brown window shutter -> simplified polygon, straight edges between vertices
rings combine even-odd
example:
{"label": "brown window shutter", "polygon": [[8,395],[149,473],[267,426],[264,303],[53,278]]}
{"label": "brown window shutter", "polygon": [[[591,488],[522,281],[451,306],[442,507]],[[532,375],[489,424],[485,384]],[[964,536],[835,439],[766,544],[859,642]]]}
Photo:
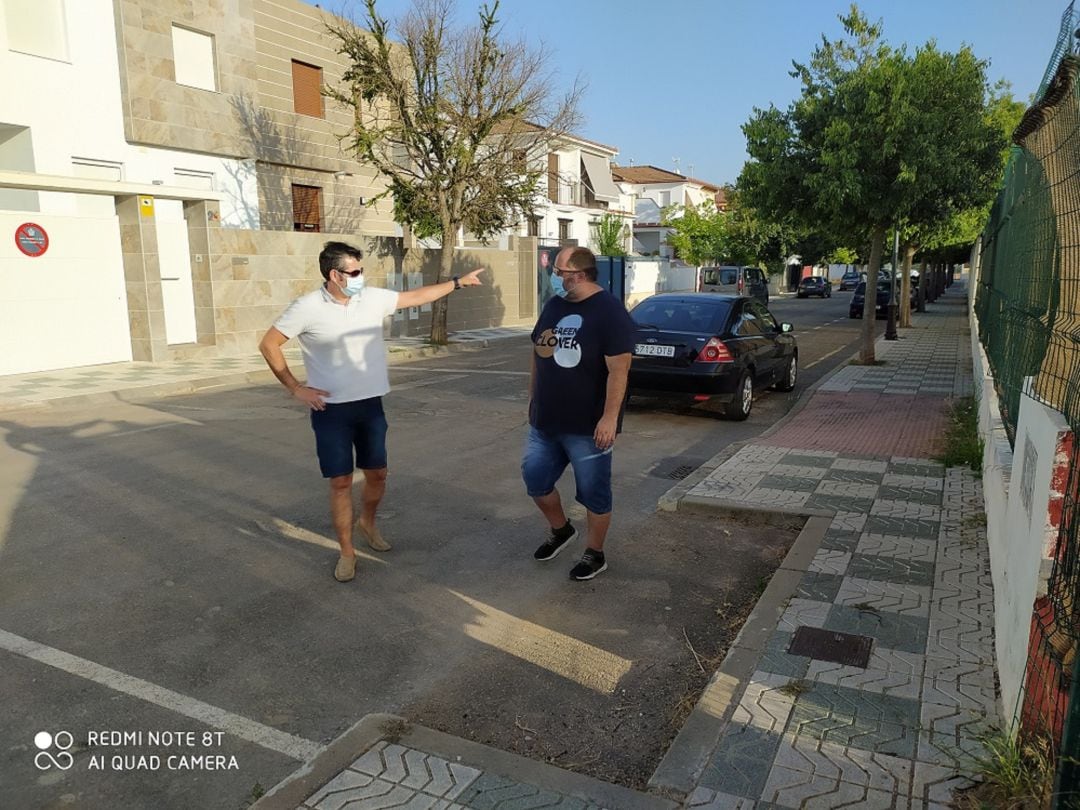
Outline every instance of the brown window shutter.
{"label": "brown window shutter", "polygon": [[321,93],[322,81],[322,69],[318,67],[292,60],[292,74],[294,97],[294,109],[296,113],[324,118],[323,105],[323,98]]}
{"label": "brown window shutter", "polygon": [[559,177],[559,159],[557,154],[553,153],[548,153],[548,200],[558,203]]}
{"label": "brown window shutter", "polygon": [[294,231],[320,232],[321,212],[320,196],[321,189],[316,187],[293,184],[292,191]]}

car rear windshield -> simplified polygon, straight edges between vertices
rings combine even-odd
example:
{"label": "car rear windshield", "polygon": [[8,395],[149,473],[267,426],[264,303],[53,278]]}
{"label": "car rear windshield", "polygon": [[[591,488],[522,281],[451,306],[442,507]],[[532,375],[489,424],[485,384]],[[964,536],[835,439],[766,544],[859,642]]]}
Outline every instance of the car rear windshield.
{"label": "car rear windshield", "polygon": [[702,272],[702,282],[706,285],[732,285],[736,284],[738,276],[738,268],[730,268],[724,267],[718,268],[715,267],[711,268],[704,268]]}
{"label": "car rear windshield", "polygon": [[807,286],[820,284],[823,280],[819,277],[807,277],[802,280],[803,285],[807,285]]}
{"label": "car rear windshield", "polygon": [[635,323],[642,327],[654,327],[662,331],[717,333],[728,317],[731,305],[725,301],[694,302],[673,300],[660,300],[656,301],[647,299],[634,308],[630,313]]}

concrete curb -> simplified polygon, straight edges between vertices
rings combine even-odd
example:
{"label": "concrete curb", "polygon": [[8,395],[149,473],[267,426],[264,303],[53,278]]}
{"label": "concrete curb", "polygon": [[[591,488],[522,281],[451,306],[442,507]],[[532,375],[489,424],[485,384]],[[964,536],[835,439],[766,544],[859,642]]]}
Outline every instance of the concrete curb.
{"label": "concrete curb", "polygon": [[301,768],[289,776],[251,806],[250,810],[295,810],[303,801],[382,739],[480,769],[485,772],[604,806],[624,810],[674,810],[677,806],[671,801],[618,786],[423,727],[409,724],[402,718],[389,714],[369,714],[362,719]]}
{"label": "concrete curb", "polygon": [[669,795],[687,796],[696,787],[755,669],[756,665],[800,580],[808,570],[830,524],[831,518],[816,516],[807,521],[730,647],[723,661],[648,783],[650,789]]}
{"label": "concrete curb", "polygon": [[[95,405],[116,402],[141,403],[171,396],[194,394],[211,390],[226,390],[273,383],[277,380],[268,369],[243,371],[233,371],[180,380],[127,387],[114,390],[58,397],[34,402],[0,402],[0,413],[9,414],[45,408],[63,408],[75,405]],[[391,346],[387,349],[388,365],[393,366],[430,358],[477,351],[487,348],[493,343],[520,337],[515,335],[505,338],[485,339],[439,347],[395,348]]]}

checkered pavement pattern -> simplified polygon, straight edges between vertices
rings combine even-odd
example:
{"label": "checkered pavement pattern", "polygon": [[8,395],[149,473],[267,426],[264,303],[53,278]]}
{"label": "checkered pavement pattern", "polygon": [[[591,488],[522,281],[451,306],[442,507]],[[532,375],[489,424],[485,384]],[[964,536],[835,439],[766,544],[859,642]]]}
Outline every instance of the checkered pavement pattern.
{"label": "checkered pavement pattern", "polygon": [[[790,600],[687,807],[700,808],[890,808],[910,810],[947,807],[954,787],[967,784],[973,757],[981,752],[979,737],[1001,723],[994,682],[993,597],[980,482],[965,468],[948,468],[922,458],[854,456],[795,448],[752,445],[745,447],[690,490],[691,495],[727,501],[829,511],[835,515],[821,545]],[[865,669],[789,654],[792,638],[801,625],[873,638],[870,661]]]}
{"label": "checkered pavement pattern", "polygon": [[599,805],[492,774],[415,749],[381,741],[307,798],[297,810],[378,810],[386,808],[401,808],[405,810],[522,810],[526,808],[555,808],[559,810],[604,810]]}

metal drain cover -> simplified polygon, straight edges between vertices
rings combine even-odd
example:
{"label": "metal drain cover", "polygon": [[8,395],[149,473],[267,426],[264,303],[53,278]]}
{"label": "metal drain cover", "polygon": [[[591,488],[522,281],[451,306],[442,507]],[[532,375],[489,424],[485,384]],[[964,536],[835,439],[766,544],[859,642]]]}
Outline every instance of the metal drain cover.
{"label": "metal drain cover", "polygon": [[868,663],[873,639],[869,637],[810,627],[800,626],[796,631],[788,650],[789,654],[805,656],[815,659],[866,669]]}
{"label": "metal drain cover", "polygon": [[696,468],[694,465],[680,465],[667,473],[666,477],[673,480],[682,480],[689,476]]}

